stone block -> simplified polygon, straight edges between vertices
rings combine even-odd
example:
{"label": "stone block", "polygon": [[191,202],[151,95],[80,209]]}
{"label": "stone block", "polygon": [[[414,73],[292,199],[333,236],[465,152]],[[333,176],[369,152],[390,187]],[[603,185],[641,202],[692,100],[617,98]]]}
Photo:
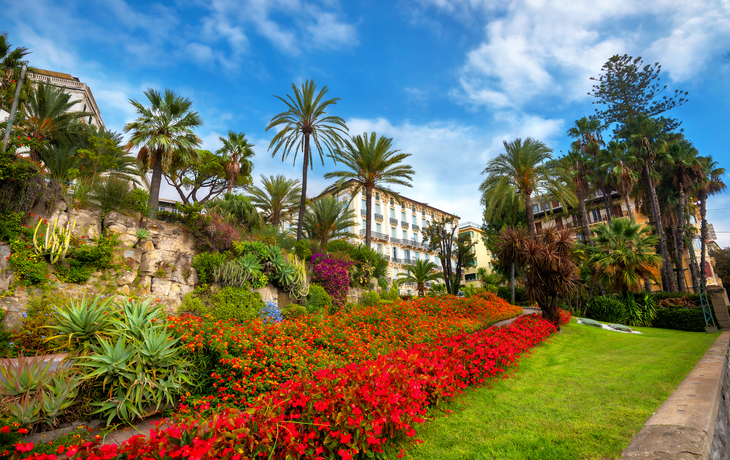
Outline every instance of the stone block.
{"label": "stone block", "polygon": [[170,292],[171,285],[171,281],[167,279],[158,277],[153,277],[151,285],[151,293],[160,296],[167,296]]}
{"label": "stone block", "polygon": [[117,285],[119,286],[128,285],[132,284],[136,277],[136,273],[132,272],[133,271],[122,270],[120,275],[118,279],[117,280]]}

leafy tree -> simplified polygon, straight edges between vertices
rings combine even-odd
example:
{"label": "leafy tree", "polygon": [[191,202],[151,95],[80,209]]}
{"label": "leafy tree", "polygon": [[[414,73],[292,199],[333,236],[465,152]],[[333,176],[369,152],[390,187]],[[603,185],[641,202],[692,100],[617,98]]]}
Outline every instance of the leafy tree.
{"label": "leafy tree", "polygon": [[412,178],[415,173],[412,166],[400,164],[411,155],[392,148],[392,139],[382,136],[378,137],[375,132],[369,134],[365,132],[362,136],[358,135],[349,140],[345,140],[343,148],[338,148],[333,153],[331,157],[347,166],[350,170],[329,172],[324,175],[324,179],[339,178],[334,189],[339,190],[345,187],[346,181],[352,181],[355,186],[351,191],[353,198],[364,188],[366,192],[366,222],[365,245],[370,248],[372,221],[371,223],[373,190],[376,186],[385,193],[395,196],[398,195],[388,188],[389,183],[411,187]]}
{"label": "leafy tree", "polygon": [[247,197],[237,194],[225,193],[223,196],[207,202],[204,205],[209,214],[218,215],[223,220],[230,224],[241,226],[250,232],[259,231],[263,228],[264,224],[256,209]]}
{"label": "leafy tree", "polygon": [[717,276],[720,277],[724,286],[730,286],[730,247],[716,250],[710,252],[710,256],[715,259],[715,271]]}
{"label": "leafy tree", "polygon": [[635,224],[626,218],[615,219],[609,224],[600,223],[595,229],[595,239],[596,247],[588,258],[594,274],[594,278],[610,290],[614,288],[621,294],[640,291],[644,278],[650,278],[656,280],[660,272],[662,258],[652,250],[657,241],[658,237],[651,234],[651,227],[641,224]]}
{"label": "leafy tree", "polygon": [[542,311],[544,317],[553,323],[560,331],[559,304],[575,293],[578,287],[578,268],[572,256],[575,245],[575,240],[572,229],[567,228],[560,230],[551,227],[543,230],[540,234],[532,234],[523,228],[506,227],[499,236],[497,243],[497,255],[502,263],[524,266],[523,280],[529,300],[538,304]]}
{"label": "leafy tree", "polygon": [[659,239],[658,244],[658,252],[664,260],[662,270],[662,283],[664,291],[675,291],[669,263],[666,236],[663,230],[661,215],[653,175],[654,166],[657,161],[657,155],[662,152],[665,146],[664,140],[663,125],[661,121],[650,118],[640,114],[637,118],[630,119],[621,137],[628,137],[632,145],[632,153],[642,170],[641,177],[648,195],[651,215]]}
{"label": "leafy tree", "polygon": [[326,86],[315,96],[316,86],[313,81],[308,80],[301,85],[301,90],[292,84],[294,97],[287,95],[288,100],[276,95],[289,109],[273,117],[266,130],[281,126],[281,130],[274,136],[269,147],[269,151],[273,147],[272,157],[276,157],[277,151],[282,150],[282,161],[286,159],[294,148],[294,165],[298,154],[301,149],[303,155],[302,168],[302,189],[299,210],[299,217],[297,229],[297,240],[301,240],[305,213],[307,185],[307,168],[313,168],[313,162],[310,153],[310,140],[314,145],[324,166],[324,148],[332,152],[341,144],[347,131],[347,127],[344,120],[336,116],[327,115],[327,111],[330,105],[335,105],[340,98],[322,100],[328,91]]}
{"label": "leafy tree", "polygon": [[279,227],[283,219],[290,217],[300,197],[301,193],[301,188],[297,179],[288,179],[281,175],[272,176],[266,177],[261,175],[262,184],[261,188],[255,186],[251,188],[251,202],[265,213],[267,222]]}
{"label": "leafy tree", "polygon": [[[226,166],[230,160],[227,155],[219,153],[213,153],[207,150],[197,149],[194,157],[186,159],[176,157],[167,170],[163,174],[167,183],[175,188],[184,204],[199,203],[203,204],[218,197],[230,188],[230,181]],[[250,175],[239,174],[235,179],[233,184],[236,189],[244,187],[250,183]]]}
{"label": "leafy tree", "polygon": [[[12,44],[8,43],[8,37],[5,32],[0,35],[0,109],[6,109],[8,113],[14,97],[16,88],[16,83],[19,78],[22,65],[27,63],[23,60],[30,52],[26,47],[20,47],[12,48]],[[20,95],[19,103],[24,102],[31,88],[30,78],[26,78],[23,84],[23,88]],[[27,70],[32,72],[32,69]]]}
{"label": "leafy tree", "polygon": [[141,184],[141,173],[133,157],[126,154],[123,145],[123,139],[121,134],[96,127],[86,127],[83,133],[83,138],[76,144],[77,150],[79,171],[78,178],[93,185],[97,177],[106,174],[113,174],[123,179]]}
{"label": "leafy tree", "polygon": [[[41,82],[31,91],[24,108],[24,134],[29,137],[34,138],[54,144],[61,144],[72,145],[77,142],[84,130],[84,126],[81,122],[82,119],[93,114],[81,111],[77,112],[70,110],[80,101],[70,101],[70,95],[66,94],[59,88],[53,85]],[[38,150],[31,148],[30,156],[33,161],[40,162],[41,158]]]}
{"label": "leafy tree", "polygon": [[408,282],[416,284],[419,295],[424,295],[426,289],[425,282],[436,281],[442,276],[434,270],[437,268],[433,262],[420,259],[414,264],[404,266],[407,271],[406,273],[400,273],[397,275],[398,279],[398,284],[408,283]]}
{"label": "leafy tree", "polygon": [[228,155],[228,160],[225,164],[225,169],[228,179],[228,184],[227,193],[231,193],[237,178],[243,170],[243,175],[250,177],[253,165],[249,158],[255,155],[252,149],[253,145],[247,141],[245,133],[236,133],[233,131],[228,131],[228,138],[220,137],[219,138],[223,145],[216,153]]}
{"label": "leafy tree", "polygon": [[77,150],[75,147],[55,145],[50,145],[38,152],[51,178],[58,181],[67,182],[78,176],[79,172],[79,167],[77,154]]}
{"label": "leafy tree", "polygon": [[700,238],[701,242],[700,280],[703,286],[706,286],[706,272],[705,268],[706,264],[706,245],[708,237],[708,230],[706,216],[707,211],[706,207],[707,197],[720,193],[726,189],[726,185],[722,179],[726,172],[725,168],[721,168],[717,162],[709,155],[700,159],[702,165],[697,182],[697,193],[700,204],[701,228]]}
{"label": "leafy tree", "polygon": [[304,217],[303,225],[305,234],[308,239],[318,241],[322,247],[326,247],[328,241],[335,238],[350,237],[356,236],[349,232],[349,228],[356,226],[354,210],[350,209],[348,201],[338,201],[333,195],[325,195],[315,200],[309,201],[309,208]]}
{"label": "leafy tree", "polygon": [[[667,86],[660,83],[661,66],[658,62],[651,65],[644,65],[641,57],[614,55],[603,65],[600,76],[590,78],[596,83],[588,94],[597,98],[596,104],[603,104],[606,108],[602,110],[596,110],[596,116],[603,121],[606,126],[616,124],[615,133],[619,133],[630,120],[640,115],[648,117],[655,117],[687,102],[687,93],[676,89],[672,96],[662,95]],[[677,119],[660,117],[665,132],[675,131],[681,124]]]}
{"label": "leafy tree", "polygon": [[429,222],[422,232],[424,244],[428,244],[430,250],[437,252],[443,269],[443,275],[446,291],[454,295],[458,295],[463,267],[473,264],[476,257],[473,249],[476,243],[468,233],[458,234],[458,225],[454,217],[448,218],[444,216],[438,221],[434,220]]}
{"label": "leafy tree", "polygon": [[570,197],[570,193],[564,181],[565,171],[555,163],[547,164],[552,158],[552,150],[540,141],[529,137],[523,141],[519,138],[511,142],[503,141],[505,152],[488,162],[483,172],[487,177],[480,186],[480,191],[490,197],[498,196],[508,193],[510,189],[516,188],[517,193],[522,197],[527,218],[527,226],[530,232],[534,232],[534,223],[533,210],[531,198],[534,193],[538,196],[545,194],[563,202]]}
{"label": "leafy tree", "polygon": [[150,191],[150,218],[156,218],[159,199],[159,193],[163,170],[167,170],[174,161],[186,162],[191,160],[196,154],[195,148],[202,142],[192,131],[204,123],[197,112],[191,111],[193,101],[177,95],[167,88],[163,94],[153,89],[149,89],[144,92],[150,103],[147,107],[135,100],[129,100],[139,115],[135,121],[126,124],[124,130],[131,134],[127,149],[141,146],[138,153],[138,161],[152,171]]}

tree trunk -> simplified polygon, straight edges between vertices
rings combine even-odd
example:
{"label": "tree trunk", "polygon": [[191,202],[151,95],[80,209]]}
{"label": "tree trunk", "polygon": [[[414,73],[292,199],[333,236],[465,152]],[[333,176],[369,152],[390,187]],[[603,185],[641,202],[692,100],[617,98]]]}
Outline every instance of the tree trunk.
{"label": "tree trunk", "polygon": [[634,224],[636,223],[635,220],[634,214],[632,209],[628,195],[627,193],[624,197],[625,202],[627,209],[627,211],[632,222]]}
{"label": "tree trunk", "polygon": [[366,218],[365,241],[365,245],[369,250],[371,246],[371,232],[372,224],[371,220],[372,204],[372,186],[366,186]]}
{"label": "tree trunk", "polygon": [[534,219],[533,210],[531,203],[530,196],[529,194],[525,194],[524,197],[525,208],[526,212],[527,220],[528,231],[531,236],[535,235]]}
{"label": "tree trunk", "polygon": [[307,179],[309,156],[309,133],[305,133],[305,139],[303,163],[303,168],[301,190],[301,195],[297,228],[297,241],[301,241],[302,237],[303,224],[306,201]]}
{"label": "tree trunk", "polygon": [[591,238],[591,233],[588,220],[588,215],[586,206],[585,201],[585,197],[579,197],[579,203],[581,215],[582,224],[584,235],[585,243],[588,245],[592,245]]}
{"label": "tree trunk", "polygon": [[650,279],[649,281],[648,277],[644,277],[643,281],[644,281],[645,292],[649,293],[651,292],[651,288]]}
{"label": "tree trunk", "polygon": [[683,260],[684,256],[684,239],[685,207],[684,208],[685,196],[683,181],[680,181],[679,186],[679,199],[678,208],[679,206],[678,218],[679,222],[677,227],[678,239],[675,244],[677,255],[678,281],[678,287],[680,292],[686,292],[686,285],[685,281]]}
{"label": "tree trunk", "polygon": [[612,211],[611,204],[612,206],[612,201],[610,197],[610,189],[606,186],[604,186],[603,191],[602,189],[603,193],[604,205],[606,210],[607,218],[609,225],[612,223]]}
{"label": "tree trunk", "polygon": [[706,204],[707,196],[706,192],[702,191],[700,193],[700,205],[701,227],[701,249],[699,273],[699,277],[702,288],[706,289],[706,271],[705,267],[706,263],[706,244],[708,235],[708,231],[706,217]]}
{"label": "tree trunk", "polygon": [[653,218],[655,223],[657,235],[659,236],[659,253],[663,259],[662,267],[663,277],[662,275],[663,290],[671,292],[675,291],[671,275],[671,268],[669,268],[669,255],[667,249],[667,245],[666,236],[663,229],[655,187],[651,178],[649,166],[648,162],[644,162],[644,167],[645,179],[648,187],[647,187],[650,197]]}
{"label": "tree trunk", "polygon": [[515,306],[515,265],[513,262],[511,265],[511,276],[510,280],[511,298],[511,304]]}
{"label": "tree trunk", "polygon": [[672,234],[675,253],[675,271],[676,275],[675,277],[679,291],[680,292],[686,292],[684,280],[683,266],[681,262],[678,239],[677,235],[677,231],[676,227],[672,229]]}
{"label": "tree trunk", "polygon": [[155,158],[152,170],[152,175],[150,185],[149,211],[148,216],[151,219],[156,219],[159,201],[159,195],[162,176],[162,159],[159,151],[154,151]]}

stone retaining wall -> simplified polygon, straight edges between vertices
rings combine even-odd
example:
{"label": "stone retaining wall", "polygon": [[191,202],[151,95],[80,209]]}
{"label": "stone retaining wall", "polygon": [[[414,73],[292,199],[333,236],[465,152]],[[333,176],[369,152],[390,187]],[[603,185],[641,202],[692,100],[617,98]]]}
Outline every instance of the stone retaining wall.
{"label": "stone retaining wall", "polygon": [[730,460],[730,435],[728,428],[730,409],[730,374],[728,354],[728,344],[730,340],[730,332],[723,332],[685,379],[646,423],[622,454],[622,459],[641,460],[657,459]]}

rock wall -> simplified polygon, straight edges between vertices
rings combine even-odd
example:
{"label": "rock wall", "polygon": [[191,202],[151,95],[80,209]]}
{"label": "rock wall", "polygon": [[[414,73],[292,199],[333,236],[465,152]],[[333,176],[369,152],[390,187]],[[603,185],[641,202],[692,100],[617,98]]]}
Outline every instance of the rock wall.
{"label": "rock wall", "polygon": [[730,350],[725,362],[722,388],[718,410],[712,441],[709,458],[711,460],[730,460]]}
{"label": "rock wall", "polygon": [[[192,264],[195,253],[192,239],[180,225],[147,220],[137,216],[130,216],[112,212],[104,217],[103,228],[119,236],[120,244],[115,254],[118,260],[124,260],[120,269],[94,273],[88,282],[82,285],[56,282],[56,289],[72,293],[115,291],[119,294],[151,296],[164,302],[170,310],[176,310],[185,294],[191,292],[199,281]],[[98,237],[102,231],[101,212],[96,210],[68,209],[62,201],[48,213],[41,209],[25,224],[35,226],[39,215],[51,222],[58,218],[58,225],[65,225],[68,221],[75,222],[73,233],[80,238],[91,239]],[[0,298],[0,305],[7,313],[7,322],[10,326],[17,322],[25,308],[28,298],[37,289],[20,287],[12,294]],[[0,289],[5,290],[13,283],[14,275],[6,257],[10,255],[10,246],[0,243]],[[138,240],[135,233],[143,226],[149,231],[149,238],[143,241]]]}

